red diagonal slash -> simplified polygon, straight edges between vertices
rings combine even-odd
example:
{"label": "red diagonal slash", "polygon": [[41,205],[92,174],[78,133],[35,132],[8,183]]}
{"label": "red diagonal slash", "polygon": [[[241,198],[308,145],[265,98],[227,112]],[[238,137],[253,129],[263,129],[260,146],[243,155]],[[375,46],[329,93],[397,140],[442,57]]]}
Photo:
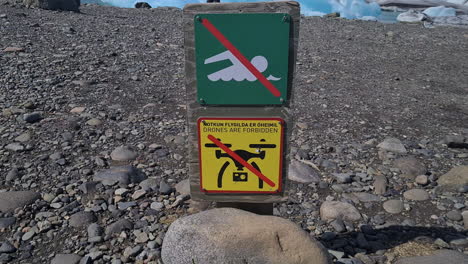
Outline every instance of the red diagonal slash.
{"label": "red diagonal slash", "polygon": [[281,96],[281,92],[259,71],[224,35],[206,18],[201,21],[202,25],[220,41],[223,46],[227,49],[247,68],[275,97]]}
{"label": "red diagonal slash", "polygon": [[275,183],[269,179],[259,171],[252,166],[243,159],[241,157],[231,150],[212,135],[208,135],[207,138],[219,147],[238,162],[244,166],[246,168],[252,172],[258,177],[266,183],[272,187],[275,187]]}

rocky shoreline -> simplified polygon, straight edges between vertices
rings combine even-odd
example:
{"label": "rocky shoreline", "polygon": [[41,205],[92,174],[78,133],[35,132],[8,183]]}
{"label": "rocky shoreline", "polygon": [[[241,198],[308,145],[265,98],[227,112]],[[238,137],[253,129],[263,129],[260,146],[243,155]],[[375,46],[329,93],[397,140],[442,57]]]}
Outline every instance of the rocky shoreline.
{"label": "rocky shoreline", "polygon": [[[141,9],[123,9],[90,5],[81,6],[81,13],[51,11],[0,5],[0,212],[0,263],[161,263],[161,249],[167,229],[175,220],[213,206],[191,200],[187,188],[183,37],[181,11],[173,8]],[[297,122],[291,142],[294,160],[285,203],[275,205],[274,214],[294,222],[321,242],[339,263],[413,263],[418,256],[428,263],[451,258],[459,263],[467,260],[468,124],[468,30],[461,28],[445,27],[425,28],[421,25],[394,24],[326,18],[302,18],[301,26],[294,109]]]}

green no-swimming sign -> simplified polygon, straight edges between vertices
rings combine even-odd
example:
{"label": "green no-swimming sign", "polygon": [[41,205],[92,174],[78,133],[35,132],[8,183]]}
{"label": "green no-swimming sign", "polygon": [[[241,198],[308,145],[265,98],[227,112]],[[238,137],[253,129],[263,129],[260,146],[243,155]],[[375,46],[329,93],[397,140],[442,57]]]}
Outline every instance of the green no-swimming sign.
{"label": "green no-swimming sign", "polygon": [[288,74],[290,23],[291,18],[288,14],[278,13],[256,13],[254,14],[202,14],[195,16],[195,44],[197,88],[197,99],[199,103],[209,105],[280,105],[288,101]]}

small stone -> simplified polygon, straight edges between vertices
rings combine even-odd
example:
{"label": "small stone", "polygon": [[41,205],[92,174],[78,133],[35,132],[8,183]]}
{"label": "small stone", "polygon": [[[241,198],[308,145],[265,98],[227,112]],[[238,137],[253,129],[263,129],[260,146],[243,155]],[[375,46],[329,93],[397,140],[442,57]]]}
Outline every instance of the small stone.
{"label": "small stone", "polygon": [[164,204],[160,202],[153,202],[152,204],[151,202],[150,208],[154,210],[158,211],[164,208]]}
{"label": "small stone", "polygon": [[119,189],[115,190],[114,194],[117,195],[122,196],[129,192],[129,190],[125,188],[117,188]]}
{"label": "small stone", "polygon": [[103,123],[102,122],[101,120],[96,118],[93,118],[89,120],[85,123],[91,126],[99,126]]}
{"label": "small stone", "polygon": [[119,202],[117,205],[119,210],[125,210],[129,208],[137,205],[137,203],[133,201],[129,202]]}
{"label": "small stone", "polygon": [[84,211],[73,214],[70,218],[69,221],[70,226],[78,228],[79,227],[87,226],[92,223],[97,221],[97,219],[93,212],[89,212]]}
{"label": "small stone", "polygon": [[352,177],[355,176],[351,173],[332,173],[332,176],[336,179],[338,183],[343,183],[341,184],[347,183],[351,183],[352,181]]}
{"label": "small stone", "polygon": [[377,145],[377,147],[383,150],[396,153],[402,154],[406,154],[407,152],[406,148],[405,147],[399,139],[393,138],[386,138],[384,141]]}
{"label": "small stone", "polygon": [[111,152],[111,156],[112,160],[119,161],[125,161],[134,160],[137,156],[138,155],[129,148],[130,147],[125,146],[121,146],[119,147],[118,147]]}
{"label": "small stone", "polygon": [[423,186],[428,184],[428,177],[425,175],[420,175],[416,177],[415,182],[418,184]]}
{"label": "small stone", "polygon": [[330,223],[330,225],[334,228],[337,233],[341,233],[346,231],[346,228],[342,220],[338,218],[338,219],[335,220]]}
{"label": "small stone", "polygon": [[157,179],[153,178],[148,178],[140,183],[139,185],[143,190],[148,191],[154,191],[159,189],[159,182]]}
{"label": "small stone", "polygon": [[133,225],[129,220],[125,219],[122,219],[108,226],[105,231],[106,236],[110,236],[114,234],[119,233],[125,230],[129,230],[133,229]]}
{"label": "small stone", "polygon": [[83,107],[75,107],[71,109],[70,112],[71,113],[79,113],[77,114],[84,112],[84,110],[87,108]]}
{"label": "small stone", "polygon": [[17,208],[22,207],[26,205],[28,205],[32,203],[41,197],[42,196],[38,193],[31,191],[10,191],[6,192],[0,192],[0,211],[3,212],[10,212]]}
{"label": "small stone", "polygon": [[427,170],[425,166],[420,160],[413,156],[409,156],[407,157],[403,157],[398,159],[394,161],[394,165],[402,172],[403,176],[407,177],[408,178],[414,179],[416,176],[425,174]]}
{"label": "small stone", "polygon": [[411,189],[413,190],[409,190],[403,193],[403,195],[407,200],[420,201],[424,201],[429,199],[430,198],[428,193],[424,190],[420,189]]}
{"label": "small stone", "polygon": [[136,200],[142,197],[146,194],[146,191],[144,190],[138,190],[134,192],[132,196],[132,199],[135,200]]}
{"label": "small stone", "polygon": [[56,152],[52,154],[48,157],[52,160],[55,161],[56,161],[62,158],[63,158],[63,157],[62,153],[58,152]]}
{"label": "small stone", "polygon": [[135,230],[133,233],[135,236],[136,237],[135,240],[136,243],[146,243],[149,239],[148,234],[144,232],[139,230]]}
{"label": "small stone", "polygon": [[58,254],[51,260],[51,264],[78,264],[80,261],[82,257],[80,255],[74,254]]}
{"label": "small stone", "polygon": [[463,218],[462,214],[459,211],[455,210],[451,210],[453,211],[449,211],[446,216],[447,216],[447,218],[453,221],[461,221]]}
{"label": "small stone", "polygon": [[159,192],[162,194],[167,195],[171,193],[172,193],[172,188],[163,180],[161,180],[159,187]]}
{"label": "small stone", "polygon": [[131,183],[139,183],[145,180],[147,177],[142,171],[132,166],[119,166],[117,167],[113,167],[107,170],[101,171],[97,173],[94,177],[94,181],[99,181],[106,185],[113,185],[117,183],[125,186]]}
{"label": "small stone", "polygon": [[103,233],[103,229],[97,223],[93,223],[89,225],[87,229],[88,237],[91,238],[98,237],[102,235]]}
{"label": "small stone", "polygon": [[289,167],[288,178],[289,180],[301,183],[316,183],[320,182],[320,178],[321,178],[318,171],[310,166],[302,162],[296,160],[292,160],[290,165]]}
{"label": "small stone", "polygon": [[134,247],[127,247],[124,251],[123,255],[127,258],[134,257],[140,253],[143,249],[144,248],[140,245],[138,245]]}
{"label": "small stone", "polygon": [[463,211],[462,214],[464,226],[465,230],[468,230],[468,211]]}
{"label": "small stone", "polygon": [[34,112],[32,113],[28,113],[23,115],[23,120],[27,122],[28,123],[35,123],[41,120],[42,118],[41,114],[38,112]]}
{"label": "small stone", "polygon": [[19,176],[19,170],[16,168],[14,168],[10,170],[7,175],[5,179],[8,182],[12,182],[18,178]]}
{"label": "small stone", "polygon": [[24,48],[16,47],[7,47],[2,51],[7,52],[23,52],[24,50]]}
{"label": "small stone", "polygon": [[381,195],[385,193],[387,189],[388,180],[387,179],[384,175],[376,175],[375,178],[373,185],[375,194]]}
{"label": "small stone", "polygon": [[186,179],[176,184],[175,188],[177,192],[181,194],[190,195],[190,183],[189,179]]}
{"label": "small stone", "polygon": [[16,217],[6,217],[4,218],[0,218],[0,229],[4,229],[9,227],[16,223]]}
{"label": "small stone", "polygon": [[322,220],[326,221],[333,220],[339,218],[350,221],[357,221],[361,219],[361,215],[357,209],[351,204],[337,201],[325,201],[320,208],[320,215]]}
{"label": "small stone", "polygon": [[17,251],[17,249],[9,242],[8,241],[4,241],[1,245],[0,249],[0,253],[13,253]]}
{"label": "small stone", "polygon": [[31,134],[29,133],[24,133],[20,135],[15,138],[15,141],[19,142],[24,143],[30,140],[31,140]]}
{"label": "small stone", "polygon": [[5,145],[5,149],[16,152],[20,152],[25,150],[25,148],[22,144],[16,143],[11,143],[6,146]]}
{"label": "small stone", "polygon": [[62,207],[63,206],[62,203],[58,202],[54,203],[51,203],[50,206],[51,208],[58,209]]}
{"label": "small stone", "polygon": [[399,200],[389,200],[385,202],[384,201],[383,206],[384,210],[392,214],[397,214],[401,213],[404,209],[403,202]]}
{"label": "small stone", "polygon": [[35,230],[31,230],[29,231],[24,234],[23,235],[21,239],[24,241],[30,240],[36,233]]}
{"label": "small stone", "polygon": [[448,248],[451,246],[443,240],[439,238],[437,238],[434,242],[434,244],[438,245],[440,247],[444,248]]}

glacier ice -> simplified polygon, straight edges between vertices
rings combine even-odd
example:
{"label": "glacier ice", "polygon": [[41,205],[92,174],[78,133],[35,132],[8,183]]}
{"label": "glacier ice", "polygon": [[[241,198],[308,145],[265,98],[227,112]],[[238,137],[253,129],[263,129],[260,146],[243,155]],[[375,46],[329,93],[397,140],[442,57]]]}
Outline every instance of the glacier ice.
{"label": "glacier ice", "polygon": [[456,16],[456,10],[453,8],[449,8],[442,6],[439,6],[435,7],[431,7],[424,10],[423,13],[430,17],[434,17],[451,16]]}
{"label": "glacier ice", "polygon": [[[380,15],[381,11],[380,6],[376,3],[368,3],[364,0],[299,0],[302,14],[309,16],[321,16],[329,13],[336,12],[340,13],[340,16],[346,18],[351,19],[365,17],[376,17]],[[181,8],[186,4],[193,3],[205,3],[205,0],[98,0],[105,4],[119,7],[130,8],[134,7],[135,3],[143,1],[148,3],[153,7],[169,6]],[[257,2],[266,1],[268,0],[221,0],[221,2]],[[95,3],[97,0],[85,0],[81,3]]]}

